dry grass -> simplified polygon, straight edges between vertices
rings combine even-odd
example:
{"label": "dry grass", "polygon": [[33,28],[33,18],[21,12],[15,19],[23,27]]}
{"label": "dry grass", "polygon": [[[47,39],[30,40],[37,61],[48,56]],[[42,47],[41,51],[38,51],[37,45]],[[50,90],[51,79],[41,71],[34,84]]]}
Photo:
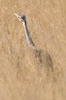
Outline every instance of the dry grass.
{"label": "dry grass", "polygon": [[[12,0],[0,0],[0,100],[66,100],[66,33],[66,1],[64,0]],[[22,25],[17,19],[14,15],[14,13],[23,13],[26,15],[27,19],[28,26],[32,37],[37,47],[41,49],[41,54],[38,58],[34,51],[29,48],[28,48],[25,37],[24,32]],[[42,58],[42,62],[41,60]]]}

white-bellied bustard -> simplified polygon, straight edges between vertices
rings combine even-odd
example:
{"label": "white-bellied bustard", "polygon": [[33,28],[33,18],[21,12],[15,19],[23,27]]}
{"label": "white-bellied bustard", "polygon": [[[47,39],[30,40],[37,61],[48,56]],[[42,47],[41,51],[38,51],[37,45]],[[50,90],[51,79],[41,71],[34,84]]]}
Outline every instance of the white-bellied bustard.
{"label": "white-bellied bustard", "polygon": [[[47,51],[43,51],[42,49],[38,49],[35,45],[31,37],[28,29],[26,20],[26,16],[22,14],[16,14],[15,12],[15,14],[19,20],[20,21],[24,24],[23,25],[24,29],[27,42],[29,47],[32,51],[29,51],[34,53],[33,54],[32,56],[31,54],[31,58],[30,57],[29,55],[30,61],[31,59],[34,54],[34,61],[37,61],[40,65],[41,66],[47,68],[47,66],[49,70],[50,68],[53,72],[53,65],[51,57]],[[28,53],[27,50],[26,52]],[[31,53],[29,53],[29,54],[30,54]]]}

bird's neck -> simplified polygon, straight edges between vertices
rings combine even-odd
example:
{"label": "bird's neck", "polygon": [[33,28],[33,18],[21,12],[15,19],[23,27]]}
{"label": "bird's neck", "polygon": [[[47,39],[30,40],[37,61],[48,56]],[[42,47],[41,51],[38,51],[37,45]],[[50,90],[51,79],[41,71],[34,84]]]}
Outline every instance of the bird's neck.
{"label": "bird's neck", "polygon": [[26,38],[27,40],[28,46],[31,46],[29,45],[34,46],[34,44],[30,36],[30,34],[28,30],[26,21],[24,22],[23,23],[24,29]]}

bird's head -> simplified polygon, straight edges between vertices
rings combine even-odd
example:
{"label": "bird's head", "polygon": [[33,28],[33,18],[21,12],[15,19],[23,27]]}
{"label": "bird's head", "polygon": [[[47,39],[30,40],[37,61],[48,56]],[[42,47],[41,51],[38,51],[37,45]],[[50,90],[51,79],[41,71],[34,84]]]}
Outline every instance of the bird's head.
{"label": "bird's head", "polygon": [[20,21],[26,22],[26,18],[24,14],[16,14],[15,12],[15,15],[19,20]]}

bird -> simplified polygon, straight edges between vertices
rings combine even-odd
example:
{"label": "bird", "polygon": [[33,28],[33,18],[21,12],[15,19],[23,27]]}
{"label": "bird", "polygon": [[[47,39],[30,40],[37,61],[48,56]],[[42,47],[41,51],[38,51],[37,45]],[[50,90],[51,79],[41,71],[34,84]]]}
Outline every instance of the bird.
{"label": "bird", "polygon": [[[19,21],[23,23],[24,31],[25,32],[26,40],[27,40],[27,43],[30,49],[31,48],[33,51],[35,55],[35,59],[38,59],[38,62],[40,62],[42,64],[43,67],[43,64],[45,64],[45,66],[48,66],[51,67],[52,70],[53,72],[53,67],[52,66],[53,66],[52,59],[50,55],[46,50],[44,53],[42,49],[39,49],[36,47],[30,35],[27,25],[26,16],[24,14],[17,14],[15,13],[15,15],[17,17]],[[44,63],[42,64],[42,63]]]}

